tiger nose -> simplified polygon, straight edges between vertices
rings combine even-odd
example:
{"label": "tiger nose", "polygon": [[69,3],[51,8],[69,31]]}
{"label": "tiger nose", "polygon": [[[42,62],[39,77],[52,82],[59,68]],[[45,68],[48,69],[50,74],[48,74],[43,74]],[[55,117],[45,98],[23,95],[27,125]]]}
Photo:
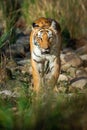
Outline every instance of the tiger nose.
{"label": "tiger nose", "polygon": [[48,47],[49,48],[42,49],[42,54],[49,54],[50,52],[50,48]]}
{"label": "tiger nose", "polygon": [[48,51],[50,50],[50,49],[49,47],[44,50]]}

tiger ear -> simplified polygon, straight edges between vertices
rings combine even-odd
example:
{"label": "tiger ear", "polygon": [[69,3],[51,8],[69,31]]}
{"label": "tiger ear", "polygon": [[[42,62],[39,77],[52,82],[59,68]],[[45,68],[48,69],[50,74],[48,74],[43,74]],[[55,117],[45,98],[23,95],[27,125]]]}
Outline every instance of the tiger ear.
{"label": "tiger ear", "polygon": [[52,28],[56,31],[60,32],[61,30],[59,23],[53,20],[51,24],[51,28]]}
{"label": "tiger ear", "polygon": [[55,21],[52,21],[51,26],[53,29],[56,29],[56,25]]}

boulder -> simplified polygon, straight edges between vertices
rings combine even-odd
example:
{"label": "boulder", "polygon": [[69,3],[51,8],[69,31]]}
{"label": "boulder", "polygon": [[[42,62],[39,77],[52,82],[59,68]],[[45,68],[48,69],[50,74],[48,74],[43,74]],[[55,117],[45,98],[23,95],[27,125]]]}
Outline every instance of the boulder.
{"label": "boulder", "polygon": [[76,77],[87,77],[87,73],[84,68],[80,68],[82,69],[77,69],[76,72]]}
{"label": "boulder", "polygon": [[68,77],[65,75],[64,74],[60,74],[58,79],[58,83],[60,81],[68,81]]}
{"label": "boulder", "polygon": [[77,53],[73,53],[75,52],[68,50],[70,51],[68,51],[64,54],[63,52],[60,56],[61,60],[61,68],[62,70],[66,70],[72,66],[73,67],[77,67],[81,65],[82,63],[82,62],[81,58],[77,55],[75,54]]}
{"label": "boulder", "polygon": [[84,55],[80,55],[80,58],[83,60],[87,61],[87,54],[82,54]]}
{"label": "boulder", "polygon": [[71,86],[79,89],[83,89],[87,84],[87,77],[78,77],[80,78],[75,78],[72,80],[71,81]]}

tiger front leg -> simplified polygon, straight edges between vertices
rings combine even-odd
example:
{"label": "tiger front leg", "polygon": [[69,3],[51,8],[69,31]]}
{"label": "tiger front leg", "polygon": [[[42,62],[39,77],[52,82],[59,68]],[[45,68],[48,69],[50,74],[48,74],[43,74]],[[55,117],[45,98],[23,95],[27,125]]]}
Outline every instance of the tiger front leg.
{"label": "tiger front leg", "polygon": [[48,87],[52,89],[55,89],[55,87],[57,83],[60,72],[60,59],[56,58],[55,59],[53,62],[54,63],[50,62],[50,66],[51,74],[49,75],[51,75],[49,80],[48,83]]}
{"label": "tiger front leg", "polygon": [[32,61],[32,74],[33,78],[34,90],[37,94],[39,93],[41,84],[41,79],[40,74],[38,70],[38,65],[33,59]]}

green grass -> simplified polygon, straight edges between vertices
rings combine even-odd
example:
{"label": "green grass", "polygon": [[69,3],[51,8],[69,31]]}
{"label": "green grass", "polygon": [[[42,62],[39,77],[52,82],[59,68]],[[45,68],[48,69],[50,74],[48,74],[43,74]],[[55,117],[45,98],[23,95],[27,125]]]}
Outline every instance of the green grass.
{"label": "green grass", "polygon": [[[0,94],[0,130],[16,130],[14,129],[23,130],[70,130],[86,130],[87,128],[86,124],[87,120],[87,87],[83,88],[83,90],[73,91],[75,92],[69,91],[68,91],[69,84],[66,83],[68,82],[61,83],[63,84],[58,86],[58,87],[63,85],[64,88],[68,90],[67,91],[61,91],[57,93],[56,93],[53,91],[46,91],[46,89],[42,90],[41,91],[38,97],[37,97],[30,87],[31,83],[29,82],[31,77],[30,78],[28,74],[25,74],[17,73],[17,70],[16,70],[12,72],[14,78],[12,78],[9,76],[8,75],[9,78],[3,79],[1,80],[5,82],[4,85],[5,86],[0,86],[0,93],[5,90],[8,90],[12,92],[12,94],[8,95],[4,94]],[[6,63],[2,63],[2,67],[6,67]],[[6,75],[6,73],[4,74],[2,71],[1,75],[3,78],[3,75]],[[23,80],[24,77],[28,78],[28,80]],[[1,69],[6,69],[4,68],[3,68]]]}
{"label": "green grass", "polygon": [[64,30],[68,30],[68,33],[69,31],[71,37],[74,38],[81,37],[87,34],[87,15],[86,0],[66,0],[62,0],[62,3],[61,0],[50,0],[50,3],[49,0],[29,0],[26,1],[24,0],[21,3],[19,0],[9,1],[11,0],[4,1],[0,0],[0,8],[2,11],[3,15],[2,16],[1,14],[2,20],[3,18],[6,24],[6,33],[10,31],[11,29],[11,34],[9,39],[10,41],[10,43],[15,43],[16,37],[16,30],[15,26],[17,21],[18,21],[21,16],[23,16],[26,22],[27,28],[28,30],[31,26],[31,23],[36,19],[40,17],[48,17],[52,18],[56,20],[60,23],[62,31]]}
{"label": "green grass", "polygon": [[69,94],[60,94],[60,93],[56,96],[52,93],[47,93],[47,94],[43,99],[41,94],[38,99],[37,101],[35,98],[35,96],[31,96],[31,98],[29,98],[29,94],[27,97],[25,92],[25,95],[23,89],[20,93],[19,91],[20,95],[21,93],[20,97],[12,98],[8,98],[2,99],[4,98],[0,97],[0,129],[13,130],[17,129],[26,130],[28,129],[33,130],[56,130],[72,130],[72,128],[75,130],[83,130],[85,126],[87,128],[86,124],[85,123],[87,120],[86,115],[87,117],[87,97],[86,92],[68,95]]}
{"label": "green grass", "polygon": [[86,4],[86,0],[79,0],[81,1],[77,0],[62,0],[62,3],[61,0],[49,0],[51,1],[47,0],[48,1],[44,0],[44,1],[42,0],[38,1],[40,0],[34,1],[36,0],[30,1],[32,0],[26,0],[28,1],[24,1],[24,3],[22,5],[22,14],[23,14],[25,19],[27,23],[27,26],[30,26],[32,22],[36,19],[40,17],[48,17],[56,19],[60,24],[63,31],[66,27],[69,30],[71,37],[78,37],[83,35],[84,36],[87,32],[86,28],[87,26],[87,14],[86,16],[87,11]]}
{"label": "green grass", "polygon": [[0,8],[2,11],[3,16],[2,14],[2,16],[4,20],[6,25],[5,28],[4,32],[6,32],[4,33],[10,32],[9,39],[9,40],[11,44],[15,42],[16,38],[16,26],[15,28],[16,23],[20,17],[21,15],[21,10],[20,12],[21,6],[21,2],[20,4],[18,0],[13,0],[15,1],[8,0],[4,1],[0,0]]}

